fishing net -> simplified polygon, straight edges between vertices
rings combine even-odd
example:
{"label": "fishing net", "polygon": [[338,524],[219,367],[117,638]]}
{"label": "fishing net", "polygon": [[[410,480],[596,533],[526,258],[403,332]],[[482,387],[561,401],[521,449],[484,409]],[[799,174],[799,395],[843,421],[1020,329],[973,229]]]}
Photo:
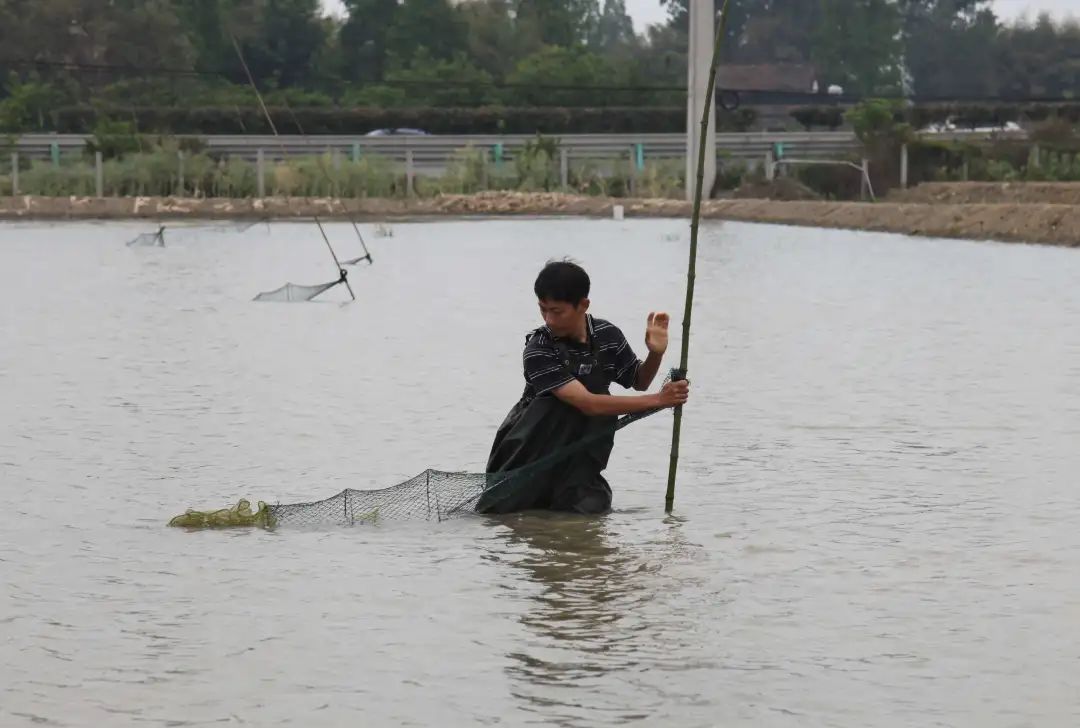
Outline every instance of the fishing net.
{"label": "fishing net", "polygon": [[258,526],[266,528],[281,526],[348,526],[389,521],[416,520],[440,521],[464,515],[496,509],[501,500],[514,497],[546,472],[626,426],[661,410],[652,410],[642,413],[620,417],[613,424],[520,468],[498,473],[449,472],[429,469],[397,485],[375,490],[346,489],[326,499],[303,503],[268,505],[260,502],[258,511],[252,514],[247,501],[241,500],[236,509],[204,512],[190,510],[172,520],[169,525],[193,528],[208,528],[238,526]]}
{"label": "fishing net", "polygon": [[327,283],[315,285],[303,285],[288,283],[275,290],[260,293],[255,296],[254,301],[279,302],[303,302],[310,301],[343,281],[339,280]]}
{"label": "fishing net", "polygon": [[150,233],[141,233],[125,244],[129,247],[164,247],[164,227],[157,231]]}
{"label": "fishing net", "polygon": [[[170,226],[162,225],[154,232],[141,233],[125,244],[129,247],[165,247],[166,231],[170,239],[180,236],[193,235],[204,232],[219,233],[243,233],[261,221],[256,220],[236,223],[212,223],[195,225],[191,224],[175,225]],[[269,221],[262,221],[266,224],[269,230]]]}
{"label": "fishing net", "polygon": [[169,228],[174,231],[179,229],[195,231],[224,232],[232,232],[241,233],[246,231],[259,224],[264,224],[268,232],[270,223],[269,219],[262,220],[252,220],[237,222],[222,222],[198,225],[186,225]]}
{"label": "fishing net", "polygon": [[342,261],[342,265],[356,265],[361,262],[365,262],[372,263],[372,260],[370,254],[367,254],[354,258]]}
{"label": "fishing net", "polygon": [[268,507],[274,525],[352,525],[390,520],[443,520],[472,511],[487,484],[489,476],[481,473],[459,473],[428,470],[394,486],[376,490],[346,489],[331,497],[313,502],[292,504],[272,505]]}

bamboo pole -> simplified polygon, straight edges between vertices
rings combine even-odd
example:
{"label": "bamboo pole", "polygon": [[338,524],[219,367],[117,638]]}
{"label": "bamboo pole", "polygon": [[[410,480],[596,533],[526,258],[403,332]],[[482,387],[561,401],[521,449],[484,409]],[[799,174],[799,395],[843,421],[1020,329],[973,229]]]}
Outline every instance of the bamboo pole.
{"label": "bamboo pole", "polygon": [[[717,73],[728,12],[728,0],[725,0],[721,10],[716,32],[706,91],[704,110],[702,115],[695,190],[691,223],[690,249],[687,276],[687,283],[679,373],[684,377],[688,369],[689,342],[694,288],[696,273],[696,259],[706,148],[705,140],[712,111]],[[675,407],[668,481],[664,507],[667,513],[672,512],[679,453],[682,413],[682,406]]]}

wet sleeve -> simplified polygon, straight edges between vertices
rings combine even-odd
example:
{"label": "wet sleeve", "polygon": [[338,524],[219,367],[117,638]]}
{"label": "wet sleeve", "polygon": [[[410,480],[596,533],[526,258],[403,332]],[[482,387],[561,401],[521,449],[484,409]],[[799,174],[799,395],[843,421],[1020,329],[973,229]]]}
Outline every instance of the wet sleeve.
{"label": "wet sleeve", "polygon": [[574,377],[563,363],[556,348],[549,344],[530,344],[525,347],[523,355],[523,363],[525,379],[533,388],[537,395],[548,393],[573,380]]}
{"label": "wet sleeve", "polygon": [[614,356],[615,382],[627,389],[633,388],[641,362],[636,355],[626,338],[620,330],[616,327],[613,338],[617,344]]}

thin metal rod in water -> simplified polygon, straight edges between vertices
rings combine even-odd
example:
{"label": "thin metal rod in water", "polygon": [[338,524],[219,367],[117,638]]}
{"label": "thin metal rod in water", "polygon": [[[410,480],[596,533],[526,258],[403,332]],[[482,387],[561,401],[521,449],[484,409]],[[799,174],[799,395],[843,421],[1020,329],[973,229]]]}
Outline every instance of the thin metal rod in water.
{"label": "thin metal rod in water", "polygon": [[[284,145],[281,141],[280,136],[252,74],[234,34],[228,29],[230,39],[245,73],[276,140],[278,141],[283,157],[287,156]],[[344,283],[352,300],[356,300],[355,295],[347,279],[347,273],[340,263],[317,214],[312,216],[331,254],[340,277],[339,282]]]}
{"label": "thin metal rod in water", "polygon": [[[711,114],[717,74],[728,11],[728,0],[724,1],[718,21],[712,58],[709,71],[699,139],[695,190],[691,224],[690,246],[680,362],[679,370],[685,376],[688,369],[689,342],[696,270],[696,260],[700,212],[703,190],[706,153],[706,138]],[[673,509],[675,485],[677,471],[681,430],[682,406],[675,407],[667,489],[665,497],[665,509],[669,514]]]}

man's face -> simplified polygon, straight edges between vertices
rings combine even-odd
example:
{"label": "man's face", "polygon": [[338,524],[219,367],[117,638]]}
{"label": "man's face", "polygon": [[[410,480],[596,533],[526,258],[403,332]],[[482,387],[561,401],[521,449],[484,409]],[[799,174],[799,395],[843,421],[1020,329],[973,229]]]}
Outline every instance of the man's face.
{"label": "man's face", "polygon": [[581,323],[585,316],[589,306],[589,299],[582,299],[577,305],[566,302],[543,299],[538,302],[544,322],[554,336],[563,337],[571,336],[581,328]]}

